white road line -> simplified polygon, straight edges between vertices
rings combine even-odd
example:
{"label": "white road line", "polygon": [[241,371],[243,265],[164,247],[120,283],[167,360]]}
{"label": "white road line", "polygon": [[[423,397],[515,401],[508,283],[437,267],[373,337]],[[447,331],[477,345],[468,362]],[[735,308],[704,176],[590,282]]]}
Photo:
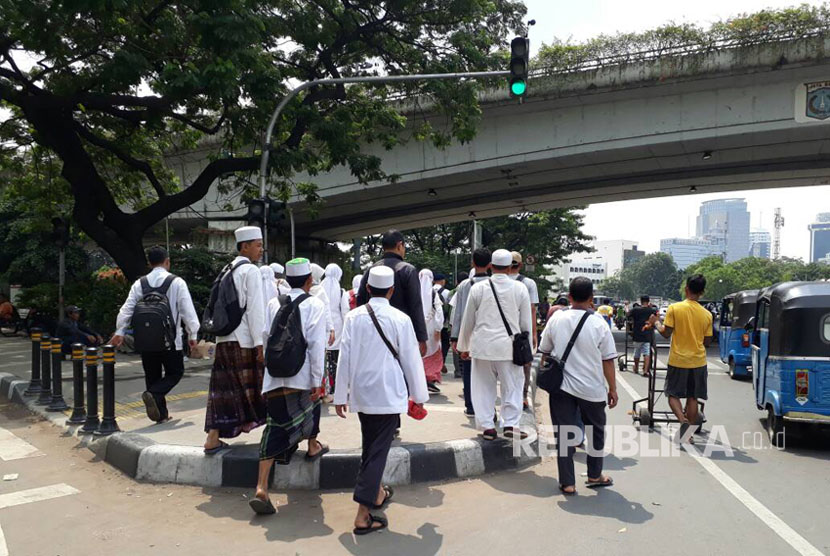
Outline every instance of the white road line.
{"label": "white road line", "polygon": [[[696,461],[732,495],[798,553],[803,556],[824,556],[822,552],[810,543],[742,487],[710,459],[700,455],[694,446],[684,445],[686,453]],[[628,382],[617,373],[617,381],[633,399],[642,398]],[[659,434],[667,435],[661,429]]]}
{"label": "white road line", "polygon": [[33,446],[4,428],[0,428],[0,459],[7,461],[15,460],[45,455]]}
{"label": "white road line", "polygon": [[63,483],[0,495],[0,509],[41,501],[57,498],[70,495],[78,494],[80,491],[64,483]]}
{"label": "white road line", "polygon": [[9,556],[9,554],[2,527],[0,527],[0,556]]}

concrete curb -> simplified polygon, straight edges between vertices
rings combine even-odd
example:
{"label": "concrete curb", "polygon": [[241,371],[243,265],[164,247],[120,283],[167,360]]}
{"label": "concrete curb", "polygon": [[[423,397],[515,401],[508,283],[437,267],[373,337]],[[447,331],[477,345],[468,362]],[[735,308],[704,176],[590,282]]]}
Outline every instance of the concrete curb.
{"label": "concrete curb", "polygon": [[[228,448],[213,456],[206,456],[200,447],[160,444],[140,434],[126,432],[104,437],[79,434],[79,425],[68,425],[64,414],[45,411],[43,406],[34,405],[34,398],[22,396],[29,382],[8,373],[0,373],[0,396],[23,405],[75,436],[99,458],[136,480],[154,483],[171,483],[210,487],[240,487],[251,488],[256,485],[258,466],[258,446],[250,445]],[[533,414],[523,411],[521,424],[522,430],[531,431],[527,440],[515,443],[504,439],[485,441],[480,438],[455,440],[422,444],[409,444],[392,447],[384,474],[384,483],[394,485],[467,478],[494,472],[521,468],[539,462],[537,424]],[[333,451],[314,462],[305,462],[304,452],[297,452],[288,466],[273,466],[271,484],[277,490],[302,489],[348,489],[353,487],[360,464],[360,450]],[[536,393],[536,363],[532,373],[532,400]]]}

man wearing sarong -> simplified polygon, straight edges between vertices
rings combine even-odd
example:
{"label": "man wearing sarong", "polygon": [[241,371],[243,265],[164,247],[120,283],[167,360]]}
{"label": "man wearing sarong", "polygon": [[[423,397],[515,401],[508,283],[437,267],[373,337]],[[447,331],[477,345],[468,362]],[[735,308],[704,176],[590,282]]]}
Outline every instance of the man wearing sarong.
{"label": "man wearing sarong", "polygon": [[371,514],[370,510],[381,510],[393,497],[392,489],[381,484],[391,444],[400,422],[400,413],[407,413],[410,396],[414,403],[421,407],[429,398],[418,341],[411,320],[406,314],[390,305],[395,281],[395,272],[387,266],[375,266],[369,271],[367,281],[369,302],[348,313],[345,319],[341,341],[335,392],[336,413],[344,419],[348,410],[358,414],[362,435],[362,458],[353,497],[359,506],[354,523],[354,535],[364,535],[387,527],[386,519]]}
{"label": "man wearing sarong", "polygon": [[266,399],[268,415],[260,446],[258,482],[255,497],[248,503],[257,514],[272,514],[276,511],[269,498],[268,491],[270,471],[274,461],[281,465],[288,465],[301,440],[308,439],[308,450],[305,457],[306,461],[314,461],[330,450],[318,441],[321,406],[320,399],[324,392],[322,384],[327,336],[327,328],[324,304],[320,299],[309,294],[312,284],[310,261],[304,258],[290,260],[286,265],[286,279],[292,288],[286,298],[281,296],[269,302],[264,333],[266,343],[274,320],[284,302],[293,302],[303,296],[295,310],[299,311],[303,337],[307,345],[305,359],[297,375],[285,378],[275,377],[265,370],[262,391]]}
{"label": "man wearing sarong", "polygon": [[259,227],[245,226],[234,231],[238,254],[230,266],[240,264],[226,279],[233,280],[240,307],[245,309],[242,319],[238,327],[229,336],[216,336],[215,360],[211,374],[206,413],[205,431],[208,435],[204,445],[204,453],[211,456],[228,446],[220,438],[235,438],[243,432],[249,432],[265,423],[266,414],[265,403],[261,393],[263,374],[263,330],[265,326],[265,305],[263,301],[262,273],[253,263],[259,260],[262,255],[262,234]]}

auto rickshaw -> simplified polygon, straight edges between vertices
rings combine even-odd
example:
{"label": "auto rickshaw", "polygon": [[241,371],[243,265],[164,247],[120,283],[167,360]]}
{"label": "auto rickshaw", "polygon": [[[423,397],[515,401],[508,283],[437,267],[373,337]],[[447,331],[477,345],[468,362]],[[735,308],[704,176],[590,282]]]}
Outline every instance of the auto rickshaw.
{"label": "auto rickshaw", "polygon": [[719,349],[721,361],[728,364],[730,377],[735,380],[750,376],[749,367],[751,363],[750,335],[745,326],[755,314],[756,303],[758,296],[759,290],[745,290],[728,295],[722,301],[720,315],[719,338]]}
{"label": "auto rickshaw", "polygon": [[830,425],[830,282],[786,282],[761,290],[757,302],[755,315],[747,325],[747,329],[752,331],[752,362],[757,408],[767,411],[767,430],[771,442],[778,447],[786,443],[786,426]]}

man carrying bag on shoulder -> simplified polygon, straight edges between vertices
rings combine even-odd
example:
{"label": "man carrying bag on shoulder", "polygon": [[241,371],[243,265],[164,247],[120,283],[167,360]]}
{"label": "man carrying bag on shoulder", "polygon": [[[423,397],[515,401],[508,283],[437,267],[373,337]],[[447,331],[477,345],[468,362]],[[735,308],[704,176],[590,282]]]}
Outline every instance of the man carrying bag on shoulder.
{"label": "man carrying bag on shoulder", "polygon": [[578,425],[579,412],[586,425],[590,443],[587,457],[588,477],[586,484],[589,488],[611,486],[614,482],[602,473],[603,457],[591,454],[601,453],[604,447],[606,416],[604,407],[615,408],[618,400],[616,389],[614,364],[616,357],[615,344],[610,330],[602,318],[591,311],[593,296],[593,285],[589,278],[578,277],[571,281],[569,289],[570,309],[557,311],[548,322],[542,335],[540,350],[544,355],[538,385],[550,393],[549,407],[557,441],[557,457],[560,491],[567,496],[576,494],[573,456],[575,449],[583,440]]}

